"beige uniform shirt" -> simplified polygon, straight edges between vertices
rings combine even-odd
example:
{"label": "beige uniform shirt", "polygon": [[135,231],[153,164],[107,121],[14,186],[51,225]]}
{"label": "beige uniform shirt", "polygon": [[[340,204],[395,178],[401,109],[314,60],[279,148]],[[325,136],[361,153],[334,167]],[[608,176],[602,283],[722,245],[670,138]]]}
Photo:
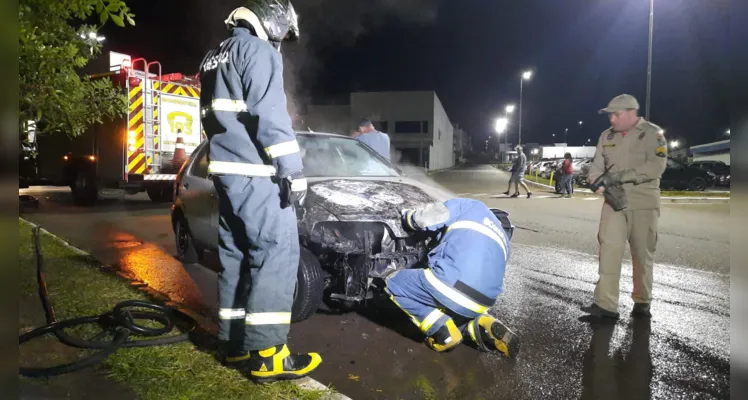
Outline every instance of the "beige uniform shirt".
{"label": "beige uniform shirt", "polygon": [[614,172],[629,170],[623,177],[623,186],[628,202],[627,210],[648,209],[656,209],[660,207],[660,179],[666,167],[667,159],[667,148],[664,135],[659,132],[661,128],[641,118],[634,128],[624,134],[620,132],[614,132],[612,128],[602,132],[597,145],[595,157],[589,169],[588,176],[589,182],[594,182],[609,166],[614,165],[609,171]]}

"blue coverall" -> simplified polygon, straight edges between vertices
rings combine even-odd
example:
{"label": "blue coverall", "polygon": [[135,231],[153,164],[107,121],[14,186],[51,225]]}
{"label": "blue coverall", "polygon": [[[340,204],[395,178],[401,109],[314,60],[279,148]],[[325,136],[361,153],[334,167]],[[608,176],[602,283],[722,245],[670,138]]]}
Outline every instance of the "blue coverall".
{"label": "blue coverall", "polygon": [[439,232],[438,243],[428,254],[427,269],[407,269],[396,272],[386,279],[386,289],[394,302],[410,316],[412,320],[427,337],[433,335],[454,316],[461,317],[455,322],[465,338],[472,336],[467,329],[470,322],[486,312],[502,292],[505,268],[510,252],[510,243],[499,221],[491,211],[480,201],[460,198],[443,202],[449,211],[448,218],[433,223],[429,226],[419,227],[412,222],[412,213],[404,217],[404,223],[411,228],[435,232]]}
{"label": "blue coverall", "polygon": [[286,108],[286,100],[283,88],[281,54],[267,42],[254,36],[244,27],[234,27],[231,36],[206,55],[200,68],[202,118],[205,131],[210,141],[209,168],[219,200],[219,257],[223,269],[218,278],[219,302],[219,338],[235,344],[238,353],[264,349],[286,343],[290,325],[293,296],[299,262],[299,245],[296,216],[293,207],[281,208],[280,187],[274,177],[286,177],[301,171],[303,166],[291,120]]}

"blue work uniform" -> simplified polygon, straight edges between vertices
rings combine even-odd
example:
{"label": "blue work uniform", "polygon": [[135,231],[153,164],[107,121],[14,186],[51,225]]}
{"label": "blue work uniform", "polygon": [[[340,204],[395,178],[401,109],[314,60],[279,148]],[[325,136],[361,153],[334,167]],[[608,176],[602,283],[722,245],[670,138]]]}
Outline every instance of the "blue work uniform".
{"label": "blue work uniform", "polygon": [[234,27],[231,36],[206,55],[200,67],[202,122],[209,141],[209,168],[219,200],[219,257],[223,268],[218,280],[219,300],[219,338],[236,344],[238,353],[259,350],[287,343],[293,296],[299,262],[299,246],[296,216],[293,207],[281,208],[280,189],[277,179],[302,171],[302,162],[291,119],[287,112],[282,76],[282,55],[268,43],[252,35],[247,28]]}
{"label": "blue work uniform", "polygon": [[390,161],[390,140],[389,136],[385,133],[374,130],[374,131],[363,133],[356,138],[370,147],[383,157]]}
{"label": "blue work uniform", "polygon": [[468,336],[467,328],[469,322],[487,311],[503,291],[503,280],[506,263],[510,254],[510,244],[500,222],[485,204],[476,200],[459,198],[443,202],[449,212],[448,217],[429,226],[419,227],[412,222],[413,209],[405,218],[404,224],[413,229],[438,232],[438,243],[429,253],[425,268],[401,270],[387,277],[386,288],[393,301],[406,312],[426,336],[431,336],[455,316],[462,322],[456,324],[464,336]]}

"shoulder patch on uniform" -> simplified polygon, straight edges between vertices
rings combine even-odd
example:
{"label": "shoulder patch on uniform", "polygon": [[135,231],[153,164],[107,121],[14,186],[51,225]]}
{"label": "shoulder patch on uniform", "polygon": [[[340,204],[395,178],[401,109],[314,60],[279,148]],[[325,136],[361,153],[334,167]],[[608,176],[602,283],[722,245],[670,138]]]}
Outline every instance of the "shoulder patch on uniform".
{"label": "shoulder patch on uniform", "polygon": [[661,157],[666,157],[666,149],[664,146],[660,146],[656,148],[655,152],[656,156]]}
{"label": "shoulder patch on uniform", "polygon": [[611,147],[615,147],[617,145],[615,144],[603,144],[603,148]]}
{"label": "shoulder patch on uniform", "polygon": [[646,134],[646,132],[641,132],[638,137],[638,141],[639,140],[645,139],[644,138]]}
{"label": "shoulder patch on uniform", "polygon": [[606,136],[607,140],[612,140],[615,136],[615,132],[611,132]]}

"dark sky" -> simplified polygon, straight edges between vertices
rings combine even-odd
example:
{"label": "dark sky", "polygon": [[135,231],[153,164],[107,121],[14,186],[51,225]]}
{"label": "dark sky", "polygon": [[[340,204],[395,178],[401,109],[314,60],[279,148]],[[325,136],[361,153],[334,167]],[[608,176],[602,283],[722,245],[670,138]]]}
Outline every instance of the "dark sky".
{"label": "dark sky", "polygon": [[[629,93],[638,97],[643,109],[645,104],[649,1],[645,0],[535,0],[513,1],[481,0],[299,0],[294,3],[299,14],[302,42],[284,46],[287,93],[296,107],[345,97],[350,91],[405,90],[435,90],[453,123],[458,123],[472,135],[476,144],[492,134],[493,120],[501,115],[505,104],[519,101],[519,74],[525,67],[536,70],[532,81],[525,84],[523,107],[523,142],[549,143],[563,137],[564,128],[569,128],[569,144],[595,143],[600,132],[608,126],[606,117],[595,113],[617,94]],[[655,12],[651,120],[667,130],[667,136],[693,145],[724,138],[721,134],[729,127],[728,93],[729,83],[729,0],[656,0]],[[241,1],[128,0],[138,23],[134,28],[105,27],[106,50],[120,51],[162,62],[165,72],[195,73],[204,54],[226,36],[222,21]],[[510,141],[517,141],[516,111],[510,130]],[[585,121],[580,131],[577,121]]]}

